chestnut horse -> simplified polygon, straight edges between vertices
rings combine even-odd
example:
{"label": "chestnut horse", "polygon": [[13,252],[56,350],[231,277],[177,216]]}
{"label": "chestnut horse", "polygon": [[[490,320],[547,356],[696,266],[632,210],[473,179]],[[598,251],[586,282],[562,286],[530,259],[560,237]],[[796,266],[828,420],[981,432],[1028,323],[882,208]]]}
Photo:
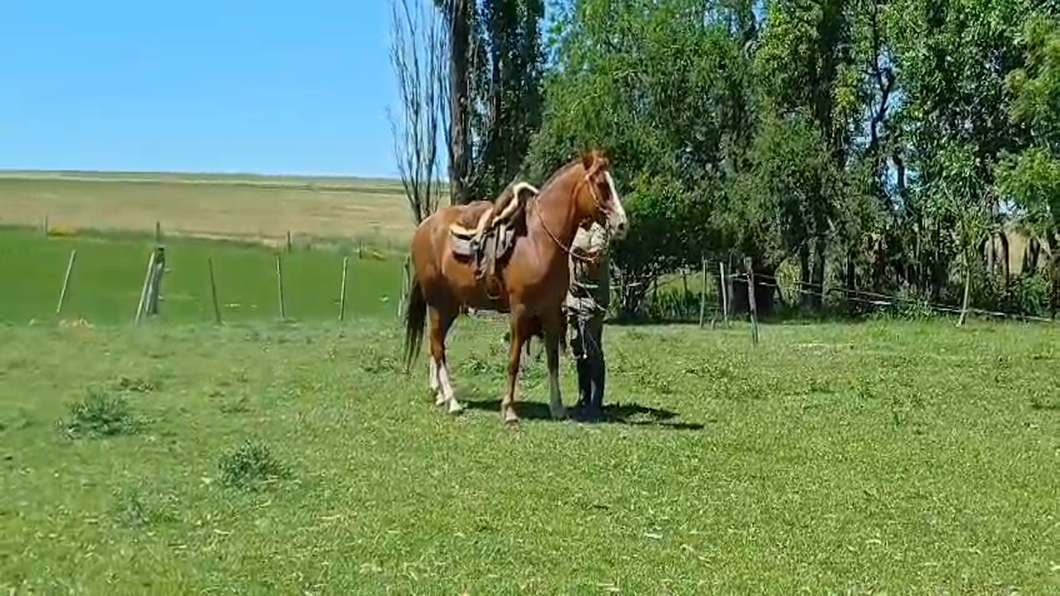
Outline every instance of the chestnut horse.
{"label": "chestnut horse", "polygon": [[[610,171],[610,160],[602,150],[592,150],[558,170],[527,202],[523,215],[526,227],[516,236],[507,261],[498,267],[501,291],[489,292],[484,282],[476,278],[475,264],[454,258],[450,237],[450,225],[466,213],[468,206],[444,206],[422,221],[413,234],[411,246],[412,279],[405,315],[405,366],[407,375],[421,348],[425,322],[429,317],[430,363],[430,388],[436,395],[436,405],[446,405],[451,414],[463,409],[454,395],[446,355],[445,339],[462,306],[510,314],[510,350],[506,389],[499,406],[504,423],[519,422],[514,405],[521,350],[532,334],[543,336],[549,373],[551,417],[558,419],[566,418],[559,387],[559,348],[563,317],[562,305],[568,291],[570,248],[578,228],[589,226],[593,221],[606,224],[613,237],[620,238],[626,234],[627,217]],[[518,182],[516,192],[534,187]]]}

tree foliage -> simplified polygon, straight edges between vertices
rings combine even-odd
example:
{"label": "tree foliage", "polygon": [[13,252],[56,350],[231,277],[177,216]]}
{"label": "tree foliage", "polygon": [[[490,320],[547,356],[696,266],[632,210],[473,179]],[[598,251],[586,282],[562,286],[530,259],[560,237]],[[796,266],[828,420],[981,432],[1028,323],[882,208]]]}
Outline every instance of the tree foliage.
{"label": "tree foliage", "polygon": [[1027,137],[1026,145],[1016,152],[1006,152],[998,165],[998,175],[1002,196],[1009,198],[1025,211],[1029,225],[1038,235],[1045,237],[1054,249],[1060,248],[1057,243],[1060,238],[1060,20],[1039,15],[1027,21],[1023,34],[1027,50],[1027,60],[1023,67],[1013,70],[1005,80],[1013,99],[1008,114],[1008,124],[1023,130]]}
{"label": "tree foliage", "polygon": [[449,56],[447,71],[452,94],[447,106],[446,144],[449,152],[451,201],[456,204],[494,196],[514,178],[522,163],[532,136],[540,124],[542,109],[541,79],[545,65],[540,24],[544,14],[544,0],[435,0],[435,6],[447,24]]}
{"label": "tree foliage", "polygon": [[699,266],[701,257],[735,263],[750,255],[766,285],[755,298],[771,307],[770,279],[784,268],[793,272],[802,308],[820,309],[831,301],[830,287],[917,296],[925,300],[953,303],[963,291],[963,272],[975,273],[977,305],[993,308],[1019,303],[1024,310],[1039,308],[1013,297],[1035,275],[1033,258],[1020,278],[1009,276],[1007,248],[1014,233],[1026,234],[1032,245],[1060,254],[1060,5],[1027,0],[712,0],[571,0],[550,5],[552,27],[544,37],[549,60],[542,76],[543,100],[540,123],[527,149],[522,174],[539,181],[585,145],[605,146],[614,156],[615,174],[631,215],[631,233],[614,258],[623,309],[631,313],[643,308],[648,288],[657,276]]}
{"label": "tree foliage", "polygon": [[[625,314],[643,312],[657,277],[699,267],[703,258],[737,265],[750,256],[761,283],[755,290],[759,310],[772,311],[777,278],[793,279],[788,291],[801,298],[788,305],[817,311],[842,299],[852,308],[858,291],[904,295],[938,303],[954,303],[966,292],[978,306],[1041,312],[1040,290],[1030,288],[1049,276],[1060,291],[1060,3],[1026,0],[551,0],[433,0],[437,26],[420,36],[421,45],[445,48],[433,54],[440,76],[428,78],[448,152],[453,203],[492,196],[518,175],[539,183],[583,147],[600,146],[612,153],[616,177],[631,217],[631,231],[612,261]],[[1009,249],[1020,236],[1027,246],[1020,275],[1011,275]],[[1038,252],[1048,255],[1040,271]]]}

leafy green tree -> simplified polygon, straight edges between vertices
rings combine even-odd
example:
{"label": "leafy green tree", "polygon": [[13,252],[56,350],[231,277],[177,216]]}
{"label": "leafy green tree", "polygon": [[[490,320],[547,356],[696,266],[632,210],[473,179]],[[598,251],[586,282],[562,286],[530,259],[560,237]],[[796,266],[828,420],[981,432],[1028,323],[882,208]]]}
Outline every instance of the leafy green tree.
{"label": "leafy green tree", "polygon": [[[893,48],[903,96],[900,123],[905,144],[902,159],[917,187],[905,197],[908,222],[917,237],[917,247],[910,256],[911,282],[926,289],[934,300],[943,299],[953,265],[964,250],[951,232],[961,225],[961,214],[985,212],[988,225],[999,210],[994,174],[999,155],[1024,144],[1023,135],[1008,124],[1006,116],[1008,100],[1004,85],[1007,75],[1022,64],[1024,57],[1017,41],[1032,4],[1023,0],[967,0],[948,2],[921,0],[898,0],[889,12]],[[961,163],[970,164],[963,195],[953,196],[949,172],[954,171],[954,160],[959,154]]]}
{"label": "leafy green tree", "polygon": [[545,177],[581,149],[595,144],[610,151],[632,221],[626,248],[618,247],[615,261],[622,289],[622,308],[631,312],[641,305],[651,281],[657,275],[686,266],[698,266],[702,256],[726,254],[725,220],[716,209],[725,203],[724,180],[738,168],[742,152],[733,148],[748,141],[753,126],[745,120],[750,75],[740,39],[731,32],[743,22],[737,9],[705,10],[702,1],[682,0],[609,2],[605,0],[578,0],[571,3],[565,17],[551,33],[549,50],[556,64],[545,80],[546,105],[542,129],[533,139],[526,163],[527,174],[536,180]]}
{"label": "leafy green tree", "polygon": [[449,89],[446,136],[449,153],[451,202],[458,204],[494,196],[516,176],[528,149],[529,140],[540,124],[542,112],[541,80],[544,70],[544,56],[540,26],[544,13],[544,0],[435,0],[436,7],[446,18],[449,50]]}
{"label": "leafy green tree", "polygon": [[1060,247],[1060,20],[1043,15],[1037,15],[1026,23],[1024,37],[1027,49],[1027,61],[1025,66],[1010,73],[1007,83],[1013,98],[1009,111],[1009,121],[1012,126],[1023,128],[1029,137],[1028,145],[1018,152],[1008,153],[999,164],[998,175],[1003,196],[1011,198],[1024,211],[1033,230],[1050,244],[1054,251]]}
{"label": "leafy green tree", "polygon": [[[889,293],[901,291],[934,301],[957,302],[968,279],[999,290],[974,294],[996,302],[1022,303],[1010,298],[1007,272],[997,284],[980,255],[997,237],[1004,248],[1013,215],[1035,234],[1032,243],[1060,255],[1060,200],[1058,194],[1057,32],[1060,4],[1028,0],[715,0],[556,0],[546,41],[541,126],[529,141],[522,174],[540,181],[586,146],[602,146],[612,153],[620,186],[630,210],[632,231],[613,259],[622,293],[620,304],[631,314],[643,308],[650,283],[659,275],[698,265],[701,256],[736,263],[748,255],[763,280],[790,266],[806,291],[802,306],[813,310],[824,306],[826,281],[833,275],[844,287]],[[768,312],[772,304],[771,283],[755,289],[760,310]]]}

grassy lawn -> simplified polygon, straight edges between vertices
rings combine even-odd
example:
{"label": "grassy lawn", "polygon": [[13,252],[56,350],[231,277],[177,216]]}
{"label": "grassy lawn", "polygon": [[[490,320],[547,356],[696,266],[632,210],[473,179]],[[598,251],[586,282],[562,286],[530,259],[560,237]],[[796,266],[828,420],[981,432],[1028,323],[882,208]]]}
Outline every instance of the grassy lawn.
{"label": "grassy lawn", "polygon": [[[84,319],[95,325],[133,321],[154,239],[131,234],[103,234],[43,238],[37,230],[0,227],[0,311],[0,322],[55,321],[55,311],[71,249],[78,250],[65,304],[59,318],[69,320]],[[276,252],[257,244],[178,238],[166,240],[167,271],[162,284],[161,318],[169,322],[204,322],[214,320],[207,261],[212,258],[223,319],[229,321],[279,318]],[[360,259],[352,246],[347,251],[299,247],[283,257],[285,308],[287,317],[299,320],[338,320],[343,255],[350,254],[347,291],[347,316],[395,316],[400,285],[401,257],[368,248]]]}
{"label": "grassy lawn", "polygon": [[[409,380],[398,369],[400,331],[396,323],[365,317],[342,324],[238,322],[222,327],[189,324],[77,327],[7,325],[0,333],[0,589],[17,593],[458,593],[734,593],[855,592],[1046,593],[1060,589],[1060,501],[1057,497],[1060,417],[1056,329],[1044,326],[878,322],[855,325],[766,326],[755,348],[744,326],[710,332],[687,327],[607,328],[612,422],[599,424],[547,421],[547,383],[543,363],[533,363],[522,384],[520,429],[504,429],[496,409],[505,367],[501,323],[462,318],[452,336],[450,358],[457,392],[472,408],[453,419],[433,407],[423,358]],[[563,359],[566,403],[574,401],[572,363]]]}

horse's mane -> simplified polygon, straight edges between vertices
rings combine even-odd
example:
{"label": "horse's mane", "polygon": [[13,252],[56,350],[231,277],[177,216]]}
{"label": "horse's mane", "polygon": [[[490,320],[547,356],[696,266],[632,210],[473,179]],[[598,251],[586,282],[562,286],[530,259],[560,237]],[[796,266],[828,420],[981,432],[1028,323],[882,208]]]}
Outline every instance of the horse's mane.
{"label": "horse's mane", "polygon": [[553,182],[556,179],[565,174],[573,167],[579,164],[581,161],[581,157],[576,157],[565,164],[558,169],[554,171],[550,177],[546,179],[544,183],[538,188],[543,189]]}

